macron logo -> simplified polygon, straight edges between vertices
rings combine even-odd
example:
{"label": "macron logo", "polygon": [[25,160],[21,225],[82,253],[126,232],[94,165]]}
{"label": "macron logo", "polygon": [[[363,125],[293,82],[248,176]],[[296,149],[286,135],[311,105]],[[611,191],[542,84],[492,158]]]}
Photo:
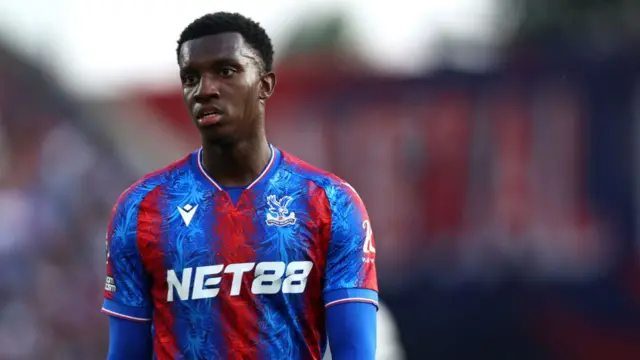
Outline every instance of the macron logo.
{"label": "macron logo", "polygon": [[178,207],[178,210],[184,222],[187,227],[189,226],[198,207],[198,205],[193,206],[189,204],[186,205],[182,207]]}

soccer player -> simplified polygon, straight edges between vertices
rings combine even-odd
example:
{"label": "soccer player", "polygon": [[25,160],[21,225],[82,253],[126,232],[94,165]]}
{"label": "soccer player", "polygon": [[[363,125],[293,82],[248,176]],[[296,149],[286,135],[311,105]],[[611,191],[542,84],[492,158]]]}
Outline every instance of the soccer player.
{"label": "soccer player", "polygon": [[329,337],[334,360],[371,360],[375,359],[377,292],[374,240],[370,221],[362,201],[352,187],[334,175],[313,167],[270,144],[265,135],[265,104],[274,91],[277,78],[272,70],[273,50],[270,38],[259,24],[239,14],[218,12],[198,18],[184,29],[178,40],[177,57],[186,108],[201,135],[202,147],[181,160],[144,177],[124,192],[114,205],[107,237],[107,273],[103,311],[110,315],[110,342],[108,359],[321,359]]}

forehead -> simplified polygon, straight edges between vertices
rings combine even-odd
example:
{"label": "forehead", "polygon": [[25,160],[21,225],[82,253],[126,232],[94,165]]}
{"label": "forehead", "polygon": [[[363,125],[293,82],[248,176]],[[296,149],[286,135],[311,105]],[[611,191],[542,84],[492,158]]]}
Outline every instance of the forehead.
{"label": "forehead", "polygon": [[185,66],[194,65],[198,63],[215,61],[221,59],[246,57],[251,58],[255,58],[254,52],[239,33],[220,33],[222,34],[211,35],[187,41],[180,47],[180,62],[181,66]]}

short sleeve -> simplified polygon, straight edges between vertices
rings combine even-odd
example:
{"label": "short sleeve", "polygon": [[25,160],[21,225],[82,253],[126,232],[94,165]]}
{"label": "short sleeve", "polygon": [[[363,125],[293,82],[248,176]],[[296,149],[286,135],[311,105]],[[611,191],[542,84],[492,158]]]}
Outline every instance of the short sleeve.
{"label": "short sleeve", "polygon": [[331,235],[329,241],[325,273],[324,300],[326,307],[347,302],[362,302],[373,303],[377,308],[378,296],[378,289],[375,263],[376,253],[374,238],[371,222],[366,209],[360,197],[352,187],[344,182],[325,189],[331,208]]}
{"label": "short sleeve", "polygon": [[131,193],[124,193],[116,203],[112,211],[106,238],[106,279],[104,291],[104,300],[102,311],[111,315],[134,321],[151,321],[152,303],[150,297],[150,280],[144,268],[137,244],[137,230],[139,203]]}

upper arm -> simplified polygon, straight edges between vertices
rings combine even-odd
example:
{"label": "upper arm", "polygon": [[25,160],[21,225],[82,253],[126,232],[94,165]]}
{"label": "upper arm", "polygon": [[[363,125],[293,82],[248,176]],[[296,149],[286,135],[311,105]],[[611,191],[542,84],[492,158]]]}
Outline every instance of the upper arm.
{"label": "upper arm", "polygon": [[333,360],[372,360],[376,358],[377,336],[377,314],[376,307],[371,304],[360,302],[352,302],[330,307],[327,309],[326,320],[327,333],[329,340],[330,351]]}
{"label": "upper arm", "polygon": [[113,316],[110,316],[109,324],[110,328],[109,334],[110,338],[109,345],[108,360],[128,360],[151,359],[153,354],[152,347],[152,340],[151,323],[147,322],[136,322]]}
{"label": "upper arm", "polygon": [[127,191],[119,198],[113,209],[107,232],[106,247],[107,256],[106,265],[106,281],[104,293],[104,302],[102,310],[110,315],[136,321],[151,321],[152,303],[150,297],[150,283],[147,273],[145,272],[137,244],[137,235],[139,206],[142,196],[134,191]]}
{"label": "upper arm", "polygon": [[375,262],[375,243],[370,220],[366,209],[361,199],[352,187],[344,182],[325,188],[331,209],[331,234],[327,254],[327,260],[325,272],[324,299],[326,307],[347,302],[364,302],[373,303],[377,308],[378,290]]}

